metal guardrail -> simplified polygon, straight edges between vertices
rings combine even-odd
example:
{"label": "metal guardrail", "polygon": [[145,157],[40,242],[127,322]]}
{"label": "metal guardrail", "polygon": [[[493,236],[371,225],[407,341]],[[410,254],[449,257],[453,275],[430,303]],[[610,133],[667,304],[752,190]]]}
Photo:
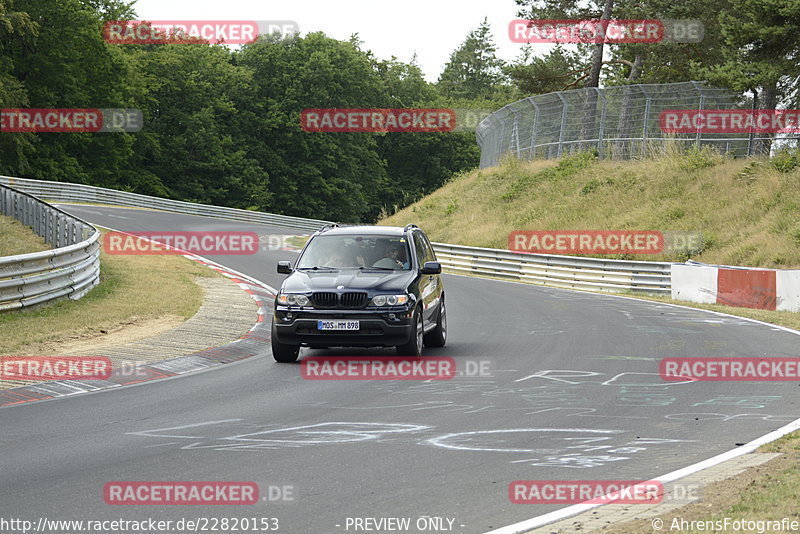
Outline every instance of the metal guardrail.
{"label": "metal guardrail", "polygon": [[223,207],[159,198],[150,196],[86,185],[37,180],[0,176],[0,184],[4,184],[40,197],[59,202],[88,202],[130,207],[149,208],[172,212],[233,220],[315,231],[329,221],[310,219]]}
{"label": "metal guardrail", "polygon": [[[505,250],[434,243],[434,251],[447,272],[522,281],[556,287],[612,292],[636,292],[669,294],[671,290],[671,263],[640,261],[613,260],[557,255],[525,254]],[[221,208],[159,198],[84,185],[4,177],[0,176],[0,183],[9,183],[20,189],[57,201],[93,202],[132,207],[145,207],[180,213],[222,218],[239,221],[290,227],[305,230],[315,231],[331,221],[307,219],[229,208]]]}
{"label": "metal guardrail", "polygon": [[503,250],[437,243],[433,243],[435,252],[443,267],[450,272],[522,281],[555,287],[611,292],[634,292],[669,295],[671,291],[671,263],[660,262],[613,260],[556,255],[524,254]]}
{"label": "metal guardrail", "polygon": [[50,245],[55,248],[46,251],[5,257],[0,257],[0,312],[32,306],[65,297],[76,300],[82,297],[99,282],[100,268],[100,232],[91,225],[28,194],[0,184],[0,213],[13,217],[22,223],[29,226]]}

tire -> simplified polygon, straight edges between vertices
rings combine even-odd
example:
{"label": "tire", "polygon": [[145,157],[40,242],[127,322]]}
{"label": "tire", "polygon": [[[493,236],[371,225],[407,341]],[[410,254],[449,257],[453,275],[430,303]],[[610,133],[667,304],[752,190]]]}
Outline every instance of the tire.
{"label": "tire", "polygon": [[280,343],[277,339],[274,320],[271,329],[271,345],[273,357],[277,362],[286,363],[296,362],[299,355],[300,346]]}
{"label": "tire", "polygon": [[446,342],[447,332],[447,324],[445,303],[444,299],[442,299],[439,312],[439,316],[437,320],[436,327],[424,336],[424,345],[427,347],[444,347]]}
{"label": "tire", "polygon": [[424,332],[423,327],[423,318],[421,309],[417,308],[414,313],[414,320],[410,339],[408,343],[396,347],[398,355],[405,356],[421,356],[423,345],[424,344],[423,337]]}

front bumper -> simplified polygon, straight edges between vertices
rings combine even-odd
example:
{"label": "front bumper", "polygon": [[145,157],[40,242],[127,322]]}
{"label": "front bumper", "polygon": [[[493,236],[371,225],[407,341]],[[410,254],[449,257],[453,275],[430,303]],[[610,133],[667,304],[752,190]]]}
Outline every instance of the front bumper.
{"label": "front bumper", "polygon": [[[274,316],[275,336],[280,343],[295,345],[306,345],[322,347],[355,346],[363,347],[382,346],[395,346],[405,344],[412,338],[412,312],[407,308],[388,308],[384,310],[323,310],[290,308],[283,306],[276,306]],[[321,331],[317,329],[317,320],[333,320],[331,319],[359,320],[359,331]]]}

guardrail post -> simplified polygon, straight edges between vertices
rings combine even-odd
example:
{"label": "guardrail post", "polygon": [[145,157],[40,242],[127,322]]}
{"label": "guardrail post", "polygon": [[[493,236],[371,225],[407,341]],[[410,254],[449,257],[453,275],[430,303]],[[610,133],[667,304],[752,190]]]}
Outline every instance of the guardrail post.
{"label": "guardrail post", "polygon": [[594,88],[601,99],[601,114],[598,135],[598,157],[602,159],[604,156],[604,131],[606,118],[607,106],[607,99],[604,91],[599,88]]}
{"label": "guardrail post", "polygon": [[51,247],[55,246],[56,233],[55,222],[55,217],[54,213],[50,210],[48,210],[47,219],[47,226],[46,241]]}
{"label": "guardrail post", "polygon": [[13,208],[12,215],[15,219],[19,219],[19,195],[14,194],[13,199]]}
{"label": "guardrail post", "polygon": [[562,103],[562,112],[559,136],[557,153],[557,157],[561,158],[563,147],[564,133],[566,126],[566,121],[568,109],[568,104],[566,100],[563,96],[560,91],[556,93]]}
{"label": "guardrail post", "polygon": [[531,144],[531,160],[535,159],[536,153],[536,141],[538,125],[540,113],[540,109],[538,104],[535,100],[535,97],[529,97],[529,101],[531,102],[535,109],[534,120],[532,129]]}
{"label": "guardrail post", "polygon": [[499,163],[503,152],[503,140],[505,132],[505,119],[500,122],[500,130],[499,135],[496,136],[496,146],[495,159],[494,163],[495,165]]}
{"label": "guardrail post", "polygon": [[[751,126],[748,137],[747,156],[752,156],[753,152],[753,148],[754,132]],[[754,97],[751,106],[751,117],[755,115],[754,113],[756,108],[757,102],[757,94],[754,89]]]}
{"label": "guardrail post", "polygon": [[[704,108],[705,98],[705,93],[701,84],[693,80],[692,83],[695,88],[699,93],[700,97],[699,100],[698,111],[702,112]],[[698,128],[695,141],[695,147],[699,148],[702,136],[701,128]]]}
{"label": "guardrail post", "polygon": [[648,131],[648,126],[651,102],[651,97],[646,91],[644,87],[640,85],[639,87],[642,92],[645,96],[645,106],[643,123],[642,132],[642,140],[641,147],[642,147],[640,156],[643,158],[646,156],[646,147],[648,136],[647,129]]}
{"label": "guardrail post", "polygon": [[63,246],[62,237],[64,233],[62,216],[59,214],[55,214],[55,220],[56,234],[55,239],[54,248],[59,248]]}

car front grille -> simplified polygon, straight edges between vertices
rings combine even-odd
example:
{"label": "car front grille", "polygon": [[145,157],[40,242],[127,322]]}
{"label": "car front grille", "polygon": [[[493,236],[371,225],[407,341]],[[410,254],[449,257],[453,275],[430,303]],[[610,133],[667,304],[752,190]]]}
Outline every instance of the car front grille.
{"label": "car front grille", "polygon": [[337,303],[337,294],[329,292],[315,292],[312,297],[313,303],[315,307],[324,308],[332,308],[336,307]]}
{"label": "car front grille", "polygon": [[312,301],[315,307],[320,308],[334,308],[340,306],[343,308],[365,308],[367,301],[367,292],[347,292],[340,295],[332,292],[317,292],[312,295]]}
{"label": "car front grille", "polygon": [[367,297],[367,293],[361,292],[350,292],[341,294],[341,306],[348,308],[361,308],[366,305]]}

